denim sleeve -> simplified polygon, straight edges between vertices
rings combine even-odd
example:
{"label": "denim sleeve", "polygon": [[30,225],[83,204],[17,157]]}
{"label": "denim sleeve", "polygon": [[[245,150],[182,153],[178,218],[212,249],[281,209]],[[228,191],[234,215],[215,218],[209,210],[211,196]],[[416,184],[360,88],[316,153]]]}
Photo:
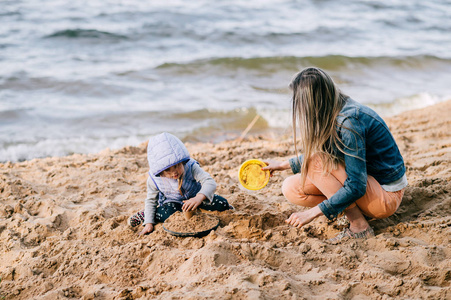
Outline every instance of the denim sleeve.
{"label": "denim sleeve", "polygon": [[290,159],[289,160],[289,164],[293,173],[296,174],[300,172],[301,170],[301,166],[303,159],[303,155],[298,156],[300,157],[294,157]]}
{"label": "denim sleeve", "polygon": [[343,144],[345,167],[347,178],[344,183],[343,187],[338,190],[333,196],[319,204],[319,208],[328,219],[333,219],[350,205],[363,196],[366,192],[367,179],[366,154],[366,144],[365,127],[357,119],[347,119],[343,124],[342,133],[341,137]]}

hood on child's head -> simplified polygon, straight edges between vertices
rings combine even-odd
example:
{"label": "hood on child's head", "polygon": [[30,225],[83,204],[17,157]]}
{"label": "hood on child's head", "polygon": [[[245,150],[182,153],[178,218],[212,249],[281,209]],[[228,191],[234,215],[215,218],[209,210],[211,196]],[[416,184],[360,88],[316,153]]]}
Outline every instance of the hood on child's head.
{"label": "hood on child's head", "polygon": [[153,136],[149,140],[147,148],[147,156],[149,165],[150,173],[155,176],[157,176],[163,171],[168,168],[181,162],[189,161],[190,157],[189,152],[183,142],[175,136],[167,132],[163,132],[163,133]]}

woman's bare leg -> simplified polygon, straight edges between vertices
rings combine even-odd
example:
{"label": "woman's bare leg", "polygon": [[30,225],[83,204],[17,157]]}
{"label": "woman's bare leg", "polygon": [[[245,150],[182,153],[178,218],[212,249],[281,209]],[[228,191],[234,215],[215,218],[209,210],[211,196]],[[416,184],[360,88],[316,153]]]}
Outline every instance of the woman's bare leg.
{"label": "woman's bare leg", "polygon": [[[329,199],[331,197],[342,187],[347,177],[344,167],[341,165],[335,170],[328,174],[323,174],[323,166],[320,158],[318,155],[314,155],[310,164],[307,177],[318,189],[324,195]],[[350,223],[350,230],[355,233],[363,231],[367,229],[369,225],[361,211],[354,203],[345,210],[345,214]]]}
{"label": "woman's bare leg", "polygon": [[296,174],[285,179],[282,186],[282,191],[286,199],[292,203],[304,207],[314,207],[325,200],[327,198],[315,187],[308,178],[303,188],[301,185],[300,178],[300,174]]}

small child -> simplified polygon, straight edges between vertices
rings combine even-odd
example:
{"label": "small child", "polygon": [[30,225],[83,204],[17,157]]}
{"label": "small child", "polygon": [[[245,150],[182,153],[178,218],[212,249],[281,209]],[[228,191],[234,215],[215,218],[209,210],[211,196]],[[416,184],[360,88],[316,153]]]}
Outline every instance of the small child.
{"label": "small child", "polygon": [[144,228],[140,233],[140,235],[151,233],[154,229],[154,225],[158,222],[163,222],[177,211],[192,211],[199,208],[211,211],[224,211],[232,208],[225,198],[214,194],[216,187],[216,183],[212,177],[200,167],[198,162],[191,158],[187,149],[180,139],[169,133],[161,133],[149,139],[147,150],[147,156],[150,170],[147,182],[147,194],[144,211],[139,212],[130,217],[129,222],[129,226],[136,227],[144,222]]}

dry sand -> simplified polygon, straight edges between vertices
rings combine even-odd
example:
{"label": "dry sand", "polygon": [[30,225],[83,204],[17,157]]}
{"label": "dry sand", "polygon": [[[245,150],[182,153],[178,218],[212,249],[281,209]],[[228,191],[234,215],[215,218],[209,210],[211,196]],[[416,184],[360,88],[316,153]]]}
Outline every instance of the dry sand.
{"label": "dry sand", "polygon": [[293,147],[290,138],[252,137],[241,142],[231,141],[218,144],[187,144],[191,154],[218,182],[217,193],[227,198],[236,210],[213,214],[220,219],[219,229],[202,238],[172,236],[163,230],[160,223],[149,236],[138,236],[139,228],[131,229],[127,224],[128,216],[143,208],[146,191],[147,164],[145,144],[92,155],[76,155],[60,158],[35,159],[27,162],[0,164],[0,299],[310,299],[451,299],[451,261],[450,236],[451,212],[451,100],[426,109],[404,113],[387,120],[405,158],[410,183],[398,212],[390,218],[371,222],[377,236],[364,241],[357,240],[338,245],[328,245],[323,240],[337,234],[343,226],[336,222],[330,224],[324,216],[301,229],[290,227],[283,222],[291,213],[299,209],[285,200],[280,189],[283,179],[291,174],[287,171],[275,175],[264,189],[254,192],[243,190],[238,183],[237,172],[241,163],[250,158],[288,158],[293,156]]}
{"label": "dry sand", "polygon": [[219,222],[218,218],[212,215],[207,213],[203,213],[198,210],[199,212],[196,213],[188,219],[183,212],[178,211],[173,214],[164,222],[163,227],[168,230],[172,234],[178,236],[187,236],[188,233],[193,236],[197,236],[210,231],[218,226]]}

